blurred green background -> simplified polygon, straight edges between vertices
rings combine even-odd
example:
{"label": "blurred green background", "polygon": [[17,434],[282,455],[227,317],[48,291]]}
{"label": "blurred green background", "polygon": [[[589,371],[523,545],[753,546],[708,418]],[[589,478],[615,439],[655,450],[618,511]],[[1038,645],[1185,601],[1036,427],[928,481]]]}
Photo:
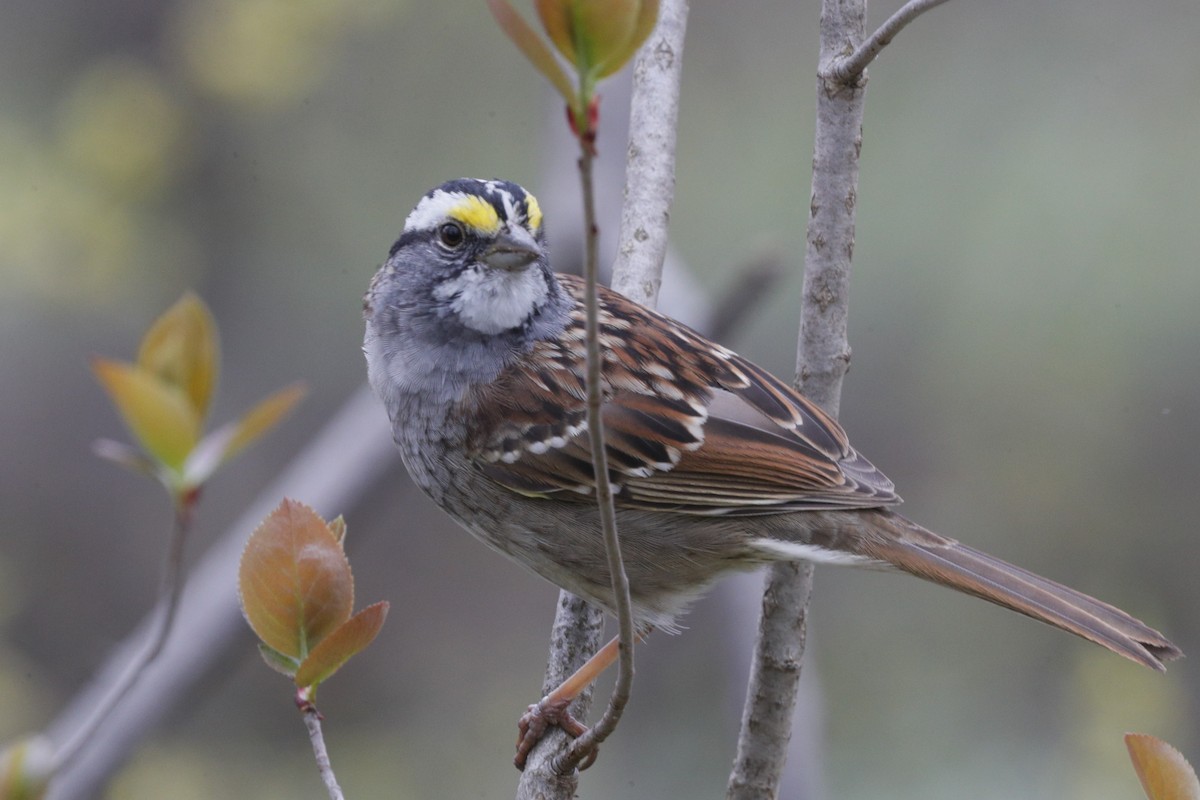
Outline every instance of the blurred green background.
{"label": "blurred green background", "polygon": [[[0,741],[43,726],[149,608],[170,513],[157,488],[93,458],[91,440],[125,435],[86,368],[91,353],[128,358],[147,323],[189,286],[211,303],[222,329],[225,372],[214,419],[229,419],[270,390],[301,377],[312,392],[298,414],[209,486],[190,555],[198,555],[362,381],[360,297],[414,202],[426,188],[457,175],[513,178],[540,194],[566,135],[546,87],[496,30],[482,3],[351,0],[16,1],[0,4],[0,658]],[[851,311],[852,367],[841,412],[855,444],[896,481],[910,515],[933,528],[1116,603],[1167,632],[1188,653],[1200,650],[1195,493],[1200,473],[1200,88],[1199,12],[1193,0],[1023,2],[947,4],[907,29],[870,70]],[[1161,677],[1051,629],[905,577],[822,568],[816,574],[809,669],[822,701],[820,783],[834,798],[1133,798],[1139,791],[1120,738],[1127,729],[1160,734],[1197,761],[1196,666],[1183,660]],[[332,757],[349,797],[510,797],[517,777],[509,765],[516,714],[538,694],[556,591],[487,551],[433,511],[396,470],[348,518],[361,603],[390,598],[393,612],[378,643],[321,691]],[[722,297],[755,253],[781,252],[792,273],[728,343],[779,374],[791,374],[808,195],[818,6],[778,0],[739,4],[694,2],[685,61],[673,244],[709,297]],[[638,681],[625,724],[584,779],[582,797],[720,798],[735,742],[746,653],[734,644],[755,621],[733,597],[756,582],[721,588],[690,615],[685,636],[658,636],[639,651]],[[262,666],[247,635],[243,656],[225,665],[129,762],[108,797],[322,797],[286,682]],[[601,141],[601,170],[621,170],[622,140]],[[899,3],[874,7],[876,24]]]}

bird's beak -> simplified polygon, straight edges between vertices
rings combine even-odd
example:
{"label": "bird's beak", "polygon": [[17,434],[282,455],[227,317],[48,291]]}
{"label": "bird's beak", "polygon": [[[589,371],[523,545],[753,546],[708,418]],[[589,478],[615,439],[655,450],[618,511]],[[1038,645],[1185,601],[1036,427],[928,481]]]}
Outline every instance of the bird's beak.
{"label": "bird's beak", "polygon": [[482,254],[482,261],[491,268],[514,272],[521,271],[543,255],[541,246],[527,230],[520,226],[511,226],[497,236],[496,241]]}

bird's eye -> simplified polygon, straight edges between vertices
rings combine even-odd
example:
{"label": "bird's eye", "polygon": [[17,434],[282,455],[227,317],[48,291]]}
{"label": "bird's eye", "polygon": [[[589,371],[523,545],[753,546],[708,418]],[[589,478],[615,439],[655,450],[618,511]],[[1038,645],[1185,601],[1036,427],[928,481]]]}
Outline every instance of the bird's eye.
{"label": "bird's eye", "polygon": [[463,243],[465,236],[463,229],[459,224],[452,222],[448,222],[441,225],[438,229],[438,235],[442,244],[448,248],[454,249],[458,247]]}

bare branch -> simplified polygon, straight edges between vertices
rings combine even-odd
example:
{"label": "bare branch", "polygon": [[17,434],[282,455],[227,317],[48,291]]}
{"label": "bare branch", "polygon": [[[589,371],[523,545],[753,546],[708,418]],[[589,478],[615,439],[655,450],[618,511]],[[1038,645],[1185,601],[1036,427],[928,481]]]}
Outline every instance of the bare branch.
{"label": "bare branch", "polygon": [[[599,648],[604,626],[604,613],[569,592],[561,591],[551,634],[551,652],[543,685],[542,695],[548,695],[582,665]],[[554,762],[570,745],[568,733],[553,727],[529,754],[516,794],[517,800],[570,800],[575,797],[579,779],[579,772],[563,774],[556,770]],[[584,719],[592,702],[593,686],[587,686],[568,708],[573,717]]]}
{"label": "bare branch", "polygon": [[828,61],[822,60],[820,73],[823,78],[839,83],[848,83],[857,80],[866,68],[903,28],[923,13],[948,1],[946,0],[911,0],[898,10],[865,41],[846,57],[835,55]]}
{"label": "bare branch", "polygon": [[754,313],[760,310],[762,304],[776,288],[785,275],[789,266],[781,254],[772,250],[758,253],[748,262],[732,270],[736,278],[724,297],[720,298],[712,312],[705,334],[714,341],[721,342],[730,336]]}
{"label": "bare branch", "polygon": [[[797,387],[835,418],[840,404],[842,378],[848,368],[850,353],[847,337],[848,287],[853,250],[856,201],[865,83],[857,77],[844,81],[822,75],[818,76],[812,186],[797,362]],[[777,796],[790,734],[805,643],[807,607],[812,583],[812,565],[783,563],[774,565],[768,572],[759,631],[736,758],[727,789],[727,798],[734,800]],[[823,0],[820,24],[820,65],[832,64],[837,55],[861,41],[865,32],[866,0]]]}
{"label": "bare branch", "polygon": [[755,800],[766,797],[777,797],[789,743],[806,638],[807,608],[812,582],[813,566],[808,562],[779,562],[769,570],[764,590],[760,623],[734,765],[727,788],[727,800]]}
{"label": "bare branch", "polygon": [[656,29],[639,52],[634,67],[624,193],[618,249],[612,277],[612,288],[649,308],[656,306],[668,241],[667,233],[675,185],[675,148],[683,50],[688,10],[687,0],[663,0]]}

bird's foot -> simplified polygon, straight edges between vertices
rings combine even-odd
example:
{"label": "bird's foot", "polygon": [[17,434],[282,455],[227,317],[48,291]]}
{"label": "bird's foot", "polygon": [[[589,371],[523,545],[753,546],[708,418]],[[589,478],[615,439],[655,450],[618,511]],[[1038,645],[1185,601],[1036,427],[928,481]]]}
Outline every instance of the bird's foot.
{"label": "bird's foot", "polygon": [[[535,704],[530,705],[518,722],[519,733],[514,764],[520,770],[524,769],[528,755],[542,738],[550,727],[557,726],[569,735],[577,739],[589,730],[567,710],[572,699],[547,697]],[[587,769],[595,760],[597,751],[594,749],[584,757],[579,769]]]}

